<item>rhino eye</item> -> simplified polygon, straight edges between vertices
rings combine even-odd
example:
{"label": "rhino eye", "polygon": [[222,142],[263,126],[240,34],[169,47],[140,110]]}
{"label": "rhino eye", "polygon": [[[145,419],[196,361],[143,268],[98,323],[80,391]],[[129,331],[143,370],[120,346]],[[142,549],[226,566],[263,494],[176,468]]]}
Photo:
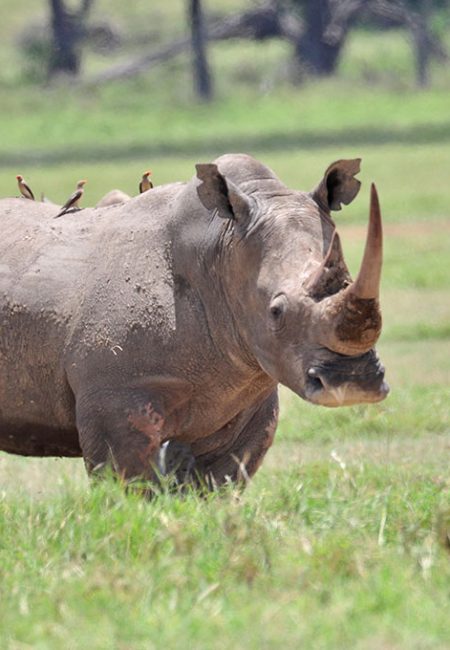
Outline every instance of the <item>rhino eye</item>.
{"label": "rhino eye", "polygon": [[270,317],[273,327],[280,327],[284,319],[286,308],[286,298],[283,294],[273,299],[270,305],[269,310]]}

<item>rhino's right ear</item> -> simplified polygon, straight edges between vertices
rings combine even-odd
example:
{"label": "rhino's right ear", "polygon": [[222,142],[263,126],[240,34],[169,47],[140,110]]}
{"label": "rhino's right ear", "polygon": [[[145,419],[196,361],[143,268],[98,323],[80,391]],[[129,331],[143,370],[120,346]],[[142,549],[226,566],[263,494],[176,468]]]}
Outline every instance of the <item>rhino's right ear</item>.
{"label": "rhino's right ear", "polygon": [[359,191],[361,184],[354,176],[360,172],[361,158],[349,160],[340,160],[333,163],[327,168],[323,178],[319,184],[311,193],[312,198],[324,209],[328,211],[333,210],[341,210],[343,204],[347,205],[355,198]]}
{"label": "rhino's right ear", "polygon": [[240,220],[249,216],[251,204],[249,198],[233,183],[220,173],[216,164],[197,164],[196,167],[198,179],[203,182],[197,187],[197,192],[200,200],[207,210],[217,210],[219,217],[227,219]]}

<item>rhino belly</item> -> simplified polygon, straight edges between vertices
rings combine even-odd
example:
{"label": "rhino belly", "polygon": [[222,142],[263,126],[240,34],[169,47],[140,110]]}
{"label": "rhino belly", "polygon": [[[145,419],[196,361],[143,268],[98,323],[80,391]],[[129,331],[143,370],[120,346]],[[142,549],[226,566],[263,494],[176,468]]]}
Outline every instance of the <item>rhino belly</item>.
{"label": "rhino belly", "polygon": [[21,422],[13,422],[0,419],[0,450],[9,453],[26,456],[53,456],[80,457],[82,454],[79,444],[77,429],[65,430],[40,424],[36,424]]}

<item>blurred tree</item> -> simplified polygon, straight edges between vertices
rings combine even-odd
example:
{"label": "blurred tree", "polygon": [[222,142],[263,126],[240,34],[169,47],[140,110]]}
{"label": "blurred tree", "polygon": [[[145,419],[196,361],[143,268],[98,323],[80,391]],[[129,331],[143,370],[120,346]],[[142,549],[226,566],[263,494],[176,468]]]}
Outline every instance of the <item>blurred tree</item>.
{"label": "blurred tree", "polygon": [[311,74],[324,76],[333,74],[336,69],[342,49],[351,26],[354,20],[363,7],[367,4],[368,0],[289,0],[290,4],[298,11],[303,19],[304,27],[295,45],[295,58],[299,66]]}
{"label": "blurred tree", "polygon": [[203,101],[209,101],[212,97],[212,85],[207,56],[207,37],[202,7],[201,0],[188,0],[188,20],[191,31],[191,41],[193,61],[193,66],[194,86],[197,96]]}
{"label": "blurred tree", "polygon": [[292,44],[297,64],[301,70],[314,75],[330,75],[335,73],[348,35],[353,26],[362,18],[370,25],[383,28],[395,26],[410,30],[415,49],[417,76],[418,83],[425,85],[428,79],[428,65],[430,57],[449,60],[444,46],[431,27],[437,9],[448,9],[448,0],[265,0],[246,11],[218,19],[205,21],[200,0],[188,0],[188,14],[191,38],[182,38],[118,63],[88,79],[87,83],[95,85],[140,74],[183,54],[191,47],[193,54],[194,76],[197,95],[206,100],[212,96],[212,87],[206,52],[206,40],[211,42],[236,38],[241,39],[263,40],[271,38],[281,38]]}
{"label": "blurred tree", "polygon": [[51,77],[61,73],[72,75],[77,75],[80,69],[81,51],[79,47],[80,40],[84,34],[84,25],[94,0],[81,0],[79,8],[75,11],[69,11],[66,6],[64,0],[49,0],[50,6],[52,40],[51,51],[49,59],[49,76]]}
{"label": "blurred tree", "polygon": [[436,58],[442,61],[449,60],[444,45],[433,30],[432,25],[432,19],[435,12],[439,9],[448,8],[448,0],[371,0],[369,7],[372,14],[385,19],[391,24],[407,28],[410,33],[414,51],[416,75],[416,82],[418,86],[423,87],[429,85],[429,66],[431,58]]}
{"label": "blurred tree", "polygon": [[[267,0],[264,4],[254,7],[244,12],[213,20],[202,26],[202,36],[210,42],[237,38],[241,39],[264,40],[270,38],[284,38],[294,43],[301,32],[301,23],[292,13],[280,10],[279,0]],[[192,6],[188,4],[189,14],[189,26],[191,33],[190,38],[178,39],[151,51],[142,53],[136,57],[117,63],[88,80],[88,84],[98,84],[134,76],[166,62],[178,56],[193,47],[192,24],[190,19]],[[203,32],[207,27],[207,34]]]}
{"label": "blurred tree", "polygon": [[409,31],[413,45],[417,84],[423,87],[429,83],[429,64],[432,56],[444,61],[448,58],[442,43],[432,29],[432,18],[438,9],[448,8],[448,0],[284,0],[285,4],[293,8],[300,16],[303,22],[303,28],[294,45],[296,60],[300,68],[314,75],[332,75],[336,70],[345,41],[352,26],[361,15],[381,17],[388,25],[403,27]]}

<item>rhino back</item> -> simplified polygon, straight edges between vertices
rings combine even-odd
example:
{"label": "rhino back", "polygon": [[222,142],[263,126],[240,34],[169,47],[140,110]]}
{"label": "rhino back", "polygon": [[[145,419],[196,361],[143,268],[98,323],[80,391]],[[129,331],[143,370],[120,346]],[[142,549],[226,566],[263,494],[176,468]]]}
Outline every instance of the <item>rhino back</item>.
{"label": "rhino back", "polygon": [[18,199],[8,199],[0,202],[0,216],[3,230],[0,246],[0,418],[47,424],[49,420],[63,427],[74,427],[73,398],[67,380],[67,357],[82,354],[82,350],[105,347],[111,357],[111,347],[123,341],[132,323],[150,319],[148,304],[159,308],[162,329],[170,318],[171,290],[166,226],[170,216],[170,205],[179,185],[163,187],[131,200],[127,204],[101,209],[86,209],[55,219],[54,206]]}

